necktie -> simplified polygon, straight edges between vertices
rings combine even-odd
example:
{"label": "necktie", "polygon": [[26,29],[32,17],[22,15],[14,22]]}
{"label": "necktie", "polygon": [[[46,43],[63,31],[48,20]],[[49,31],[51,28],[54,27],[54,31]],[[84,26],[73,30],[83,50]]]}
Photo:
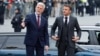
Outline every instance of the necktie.
{"label": "necktie", "polygon": [[67,25],[67,17],[65,17],[65,25]]}
{"label": "necktie", "polygon": [[38,14],[38,16],[37,19],[38,17],[37,22],[39,28],[40,25],[40,16]]}

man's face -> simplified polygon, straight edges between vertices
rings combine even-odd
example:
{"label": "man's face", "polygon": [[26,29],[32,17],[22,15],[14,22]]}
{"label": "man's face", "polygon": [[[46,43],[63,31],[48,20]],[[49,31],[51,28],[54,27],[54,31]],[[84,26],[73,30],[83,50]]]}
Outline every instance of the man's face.
{"label": "man's face", "polygon": [[39,14],[43,14],[41,13],[45,10],[44,9],[43,5],[37,5],[35,9],[36,13]]}
{"label": "man's face", "polygon": [[63,15],[66,16],[70,15],[71,13],[71,11],[69,7],[65,7],[64,5],[63,10]]}
{"label": "man's face", "polygon": [[15,10],[15,13],[18,13],[18,10]]}

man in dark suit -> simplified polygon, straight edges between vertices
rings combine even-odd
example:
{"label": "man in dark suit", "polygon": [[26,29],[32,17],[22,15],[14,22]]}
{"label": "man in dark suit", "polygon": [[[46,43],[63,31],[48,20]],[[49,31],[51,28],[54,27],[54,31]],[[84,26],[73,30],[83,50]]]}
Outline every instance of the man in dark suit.
{"label": "man in dark suit", "polygon": [[36,5],[35,12],[35,13],[27,15],[25,20],[26,21],[21,24],[23,28],[24,27],[26,26],[27,28],[27,30],[24,43],[25,43],[26,47],[26,56],[34,56],[34,50],[36,50],[36,56],[44,56],[44,48],[47,52],[48,50],[49,42],[48,29],[48,25],[47,20],[43,17],[41,16],[43,15],[41,15],[44,10],[45,6],[42,2],[40,2]]}
{"label": "man in dark suit", "polygon": [[[67,5],[64,5],[63,10],[63,16],[59,17],[57,17],[51,29],[51,33],[52,39],[57,41],[56,46],[57,44],[58,52],[58,56],[65,56],[65,51],[67,51],[67,56],[74,56],[75,50],[75,41],[76,43],[78,39],[79,40],[80,35],[81,37],[81,30],[78,23],[77,19],[75,17],[71,16],[71,9],[72,11],[71,6]],[[58,26],[58,33],[56,37],[55,35],[55,31]],[[74,31],[76,27],[77,36],[74,35]]]}

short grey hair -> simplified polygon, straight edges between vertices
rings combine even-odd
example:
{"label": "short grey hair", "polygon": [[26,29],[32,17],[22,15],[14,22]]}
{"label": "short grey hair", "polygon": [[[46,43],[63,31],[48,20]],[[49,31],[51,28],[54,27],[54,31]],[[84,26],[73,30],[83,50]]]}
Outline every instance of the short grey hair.
{"label": "short grey hair", "polygon": [[45,9],[45,4],[43,2],[39,2],[38,1],[37,6],[40,5],[42,5]]}

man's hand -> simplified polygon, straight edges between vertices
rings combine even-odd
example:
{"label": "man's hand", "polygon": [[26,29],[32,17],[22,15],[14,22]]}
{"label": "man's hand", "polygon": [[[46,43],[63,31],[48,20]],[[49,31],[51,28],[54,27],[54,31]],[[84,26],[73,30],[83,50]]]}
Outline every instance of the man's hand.
{"label": "man's hand", "polygon": [[73,37],[72,41],[77,42],[79,39],[80,38],[76,36],[74,37]]}
{"label": "man's hand", "polygon": [[52,36],[52,39],[56,41],[59,40],[58,36]]}
{"label": "man's hand", "polygon": [[46,45],[44,48],[46,52],[48,52],[49,46]]}
{"label": "man's hand", "polygon": [[21,24],[22,27],[25,27],[25,23],[24,20]]}

